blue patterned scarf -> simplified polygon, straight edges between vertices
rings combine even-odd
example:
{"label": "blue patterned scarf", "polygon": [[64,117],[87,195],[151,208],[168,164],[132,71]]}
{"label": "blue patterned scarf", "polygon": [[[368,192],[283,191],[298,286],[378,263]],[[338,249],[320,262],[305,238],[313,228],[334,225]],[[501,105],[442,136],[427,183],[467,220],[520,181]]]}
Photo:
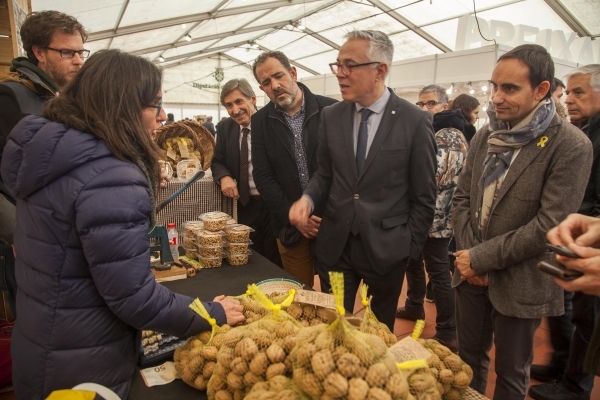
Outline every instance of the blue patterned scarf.
{"label": "blue patterned scarf", "polygon": [[[488,138],[488,151],[487,156],[484,161],[484,169],[479,182],[480,195],[480,210],[483,200],[485,189],[503,177],[505,173],[510,166],[515,150],[521,148],[531,141],[543,134],[547,129],[553,119],[555,112],[555,106],[553,101],[547,100],[543,100],[533,112],[531,120],[527,125],[515,130],[511,130],[507,122],[496,119],[496,114],[494,110],[488,110],[488,115],[490,119],[489,130],[492,132]],[[489,217],[484,218],[482,213],[480,224],[481,232],[485,232],[485,226]]]}

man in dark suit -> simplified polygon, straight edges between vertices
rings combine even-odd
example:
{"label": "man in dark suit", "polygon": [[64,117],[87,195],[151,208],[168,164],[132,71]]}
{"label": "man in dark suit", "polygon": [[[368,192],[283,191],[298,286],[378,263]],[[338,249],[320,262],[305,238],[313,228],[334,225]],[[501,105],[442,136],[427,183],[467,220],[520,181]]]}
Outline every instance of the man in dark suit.
{"label": "man in dark suit", "polygon": [[358,287],[361,280],[369,286],[374,314],[393,331],[396,310],[408,258],[418,259],[433,220],[436,196],[436,150],[431,114],[400,98],[384,85],[393,55],[393,44],[384,33],[377,31],[352,31],[345,36],[347,40],[339,51],[337,62],[329,65],[338,80],[344,101],[324,109],[319,135],[319,169],[308,185],[301,199],[292,206],[289,216],[291,222],[301,229],[306,225],[312,210],[325,206],[317,241],[318,273],[323,291],[329,291],[328,271],[344,272],[345,308],[352,313]]}
{"label": "man in dark suit", "polygon": [[251,149],[252,136],[251,117],[256,112],[256,97],[251,86],[248,81],[242,78],[229,80],[222,88],[220,101],[227,111],[231,118],[221,121],[211,168],[214,180],[221,188],[223,195],[238,200],[238,222],[251,227],[256,231],[251,233],[252,249],[264,256],[277,265],[281,266],[281,261],[271,226],[271,214],[266,203],[261,197],[252,178],[253,160]]}
{"label": "man in dark suit", "polygon": [[275,51],[262,53],[253,64],[254,76],[271,101],[264,107],[251,117],[254,130],[252,149],[254,165],[253,175],[258,189],[267,203],[272,214],[272,228],[276,238],[284,269],[306,285],[312,286],[314,282],[314,259],[311,252],[310,240],[316,236],[321,219],[315,215],[300,232],[289,224],[288,214],[291,204],[299,198],[309,179],[317,170],[317,137],[321,111],[324,107],[337,102],[332,99],[312,94],[308,88],[297,81],[296,69],[282,52]]}
{"label": "man in dark suit", "polygon": [[534,336],[543,316],[557,316],[564,312],[562,289],[554,284],[552,277],[536,269],[537,262],[552,259],[553,255],[545,247],[546,233],[581,205],[592,163],[592,146],[585,134],[558,116],[549,90],[554,76],[554,64],[549,53],[542,46],[530,44],[516,47],[499,58],[491,77],[493,109],[488,112],[490,122],[479,130],[472,140],[465,166],[459,177],[453,201],[453,226],[457,247],[453,285],[456,289],[456,318],[460,357],[473,368],[472,388],[482,393],[486,392],[491,346],[495,343],[496,353],[495,365],[496,379],[494,400],[525,399],[530,376],[530,368],[533,358]]}

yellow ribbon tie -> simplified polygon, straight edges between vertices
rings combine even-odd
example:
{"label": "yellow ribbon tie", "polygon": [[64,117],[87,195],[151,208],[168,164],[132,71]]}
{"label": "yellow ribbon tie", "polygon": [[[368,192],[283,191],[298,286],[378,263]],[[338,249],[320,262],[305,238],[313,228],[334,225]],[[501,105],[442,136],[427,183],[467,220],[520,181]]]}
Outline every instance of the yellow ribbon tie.
{"label": "yellow ribbon tie", "polygon": [[368,290],[368,286],[363,283],[364,284],[360,287],[359,291],[361,298],[361,302],[364,307],[368,307],[369,305],[369,301],[367,296]]}
{"label": "yellow ribbon tie", "polygon": [[537,146],[542,148],[545,147],[546,142],[548,141],[548,137],[544,135],[545,136],[541,136],[539,142],[538,141]]}
{"label": "yellow ribbon tie", "polygon": [[398,363],[396,364],[399,370],[410,370],[429,367],[426,360],[411,360],[402,363]]}
{"label": "yellow ribbon tie", "polygon": [[420,319],[416,321],[414,329],[411,335],[412,338],[416,340],[417,339],[420,337],[424,329],[425,325],[425,321],[421,319]]}
{"label": "yellow ribbon tie", "polygon": [[344,280],[343,273],[339,272],[329,272],[330,281],[332,293],[333,293],[337,309],[338,315],[343,316],[345,315],[345,309],[343,305],[344,303]]}

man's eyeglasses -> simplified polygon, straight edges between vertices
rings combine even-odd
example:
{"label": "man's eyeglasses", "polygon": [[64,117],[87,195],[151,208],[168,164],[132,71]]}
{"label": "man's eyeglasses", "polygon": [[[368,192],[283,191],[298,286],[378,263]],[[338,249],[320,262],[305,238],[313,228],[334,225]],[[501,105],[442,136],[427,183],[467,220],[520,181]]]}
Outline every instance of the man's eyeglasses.
{"label": "man's eyeglasses", "polygon": [[424,106],[425,106],[429,109],[431,109],[437,105],[442,103],[441,101],[437,102],[432,100],[431,101],[423,102],[417,102],[416,105],[422,108]]}
{"label": "man's eyeglasses", "polygon": [[370,65],[377,64],[381,64],[381,62],[377,62],[373,61],[375,62],[371,62],[356,64],[342,64],[337,62],[335,63],[330,63],[329,65],[331,70],[333,74],[337,74],[339,70],[344,75],[349,76],[353,68]]}
{"label": "man's eyeglasses", "polygon": [[156,116],[157,117],[159,116],[162,108],[162,99],[161,99],[158,105],[148,105],[145,107],[150,107],[155,108],[157,109]]}
{"label": "man's eyeglasses", "polygon": [[88,57],[90,55],[90,51],[88,50],[75,50],[61,49],[57,49],[49,47],[45,48],[54,51],[59,52],[61,56],[61,58],[66,58],[71,59],[75,56],[76,52],[79,56],[79,57],[83,59]]}

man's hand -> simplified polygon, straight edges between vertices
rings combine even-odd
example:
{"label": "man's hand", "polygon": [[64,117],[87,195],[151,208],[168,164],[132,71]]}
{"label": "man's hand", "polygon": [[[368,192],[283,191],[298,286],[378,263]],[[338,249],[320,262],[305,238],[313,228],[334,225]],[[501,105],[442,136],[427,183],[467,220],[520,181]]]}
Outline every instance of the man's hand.
{"label": "man's hand", "polygon": [[214,298],[213,302],[217,302],[221,304],[226,314],[227,320],[227,325],[234,326],[239,323],[244,322],[245,318],[242,313],[243,307],[237,299],[227,298],[223,295]]}
{"label": "man's hand", "polygon": [[234,179],[231,178],[231,176],[225,176],[220,179],[221,190],[224,196],[237,200],[239,196],[237,185]]}
{"label": "man's hand", "polygon": [[467,282],[473,285],[485,287],[485,286],[489,286],[489,279],[487,274],[483,277],[476,276],[467,279]]}
{"label": "man's hand", "polygon": [[312,212],[312,205],[309,199],[304,195],[292,205],[289,212],[289,217],[290,223],[296,227],[305,238],[312,239],[317,235],[321,220],[319,217],[310,215]]}
{"label": "man's hand", "polygon": [[460,250],[453,254],[456,258],[455,262],[455,266],[460,274],[462,280],[468,280],[469,278],[476,277],[476,273],[471,267],[470,255],[469,250]]}
{"label": "man's hand", "polygon": [[570,247],[574,243],[579,246],[588,247],[600,247],[600,218],[591,217],[578,214],[571,214],[557,226],[549,231],[546,238],[553,244],[558,245],[562,245]]}

